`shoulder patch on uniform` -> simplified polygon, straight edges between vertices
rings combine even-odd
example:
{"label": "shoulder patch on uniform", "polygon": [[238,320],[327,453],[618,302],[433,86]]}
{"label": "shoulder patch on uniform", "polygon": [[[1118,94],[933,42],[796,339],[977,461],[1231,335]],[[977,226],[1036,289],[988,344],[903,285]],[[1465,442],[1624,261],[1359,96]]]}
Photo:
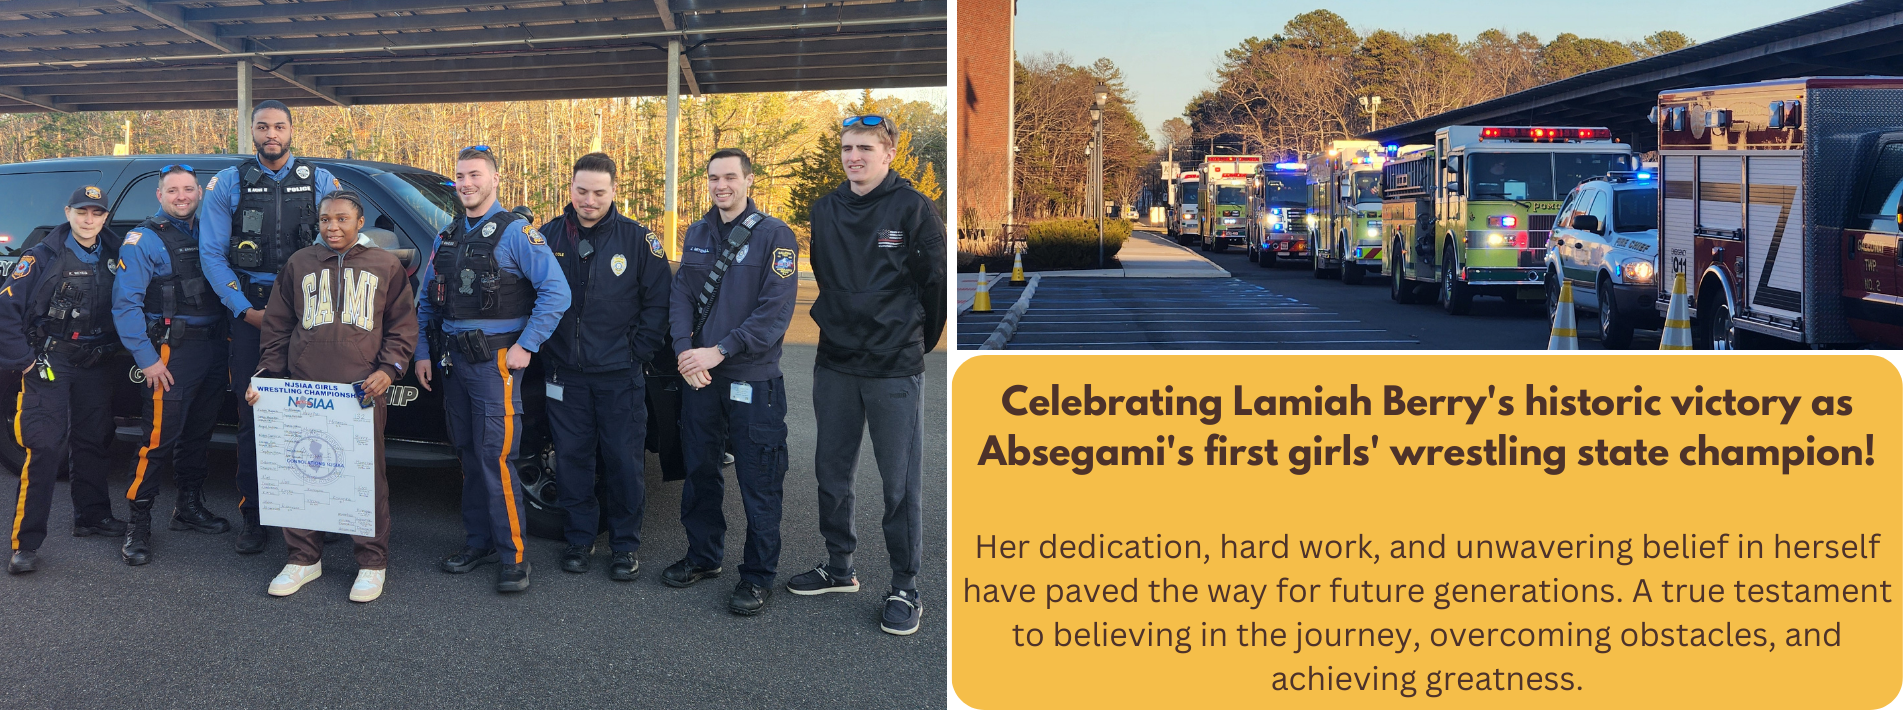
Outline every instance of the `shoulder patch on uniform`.
{"label": "shoulder patch on uniform", "polygon": [[546,242],[540,233],[533,227],[524,227],[524,234],[528,239],[529,243],[540,246],[545,246]]}
{"label": "shoulder patch on uniform", "polygon": [[35,258],[33,255],[27,255],[22,257],[17,263],[11,274],[12,278],[17,279],[24,278],[30,274]]}
{"label": "shoulder patch on uniform", "polygon": [[331,180],[334,190],[341,189],[340,183],[337,178],[333,177]]}
{"label": "shoulder patch on uniform", "polygon": [[647,236],[647,240],[650,251],[654,256],[664,258],[666,257],[662,242],[659,236],[650,232]]}
{"label": "shoulder patch on uniform", "polygon": [[794,273],[796,266],[794,251],[788,248],[776,248],[773,252],[773,259],[772,266],[775,273],[783,278],[789,277]]}
{"label": "shoulder patch on uniform", "polygon": [[237,281],[234,280],[227,283],[228,288],[234,290],[239,290],[239,285]]}
{"label": "shoulder patch on uniform", "polygon": [[205,190],[208,191],[216,189],[220,175],[214,175],[206,185]]}
{"label": "shoulder patch on uniform", "polygon": [[123,245],[128,246],[136,245],[143,236],[143,232],[138,230],[133,230],[128,232],[123,242]]}

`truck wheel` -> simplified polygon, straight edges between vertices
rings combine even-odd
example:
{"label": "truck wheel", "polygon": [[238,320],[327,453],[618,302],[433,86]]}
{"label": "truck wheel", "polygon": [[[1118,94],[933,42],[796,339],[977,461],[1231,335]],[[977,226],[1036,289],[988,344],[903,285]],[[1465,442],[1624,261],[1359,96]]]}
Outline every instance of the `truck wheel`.
{"label": "truck wheel", "polygon": [[1706,345],[1713,349],[1740,349],[1743,340],[1735,326],[1727,304],[1721,294],[1714,292],[1709,300],[1704,301],[1713,304],[1708,308],[1701,308],[1702,323],[1705,336],[1701,345]]}
{"label": "truck wheel", "polygon": [[1209,241],[1213,242],[1210,247],[1211,251],[1218,253],[1226,252],[1227,246],[1226,238],[1222,237],[1218,237]]}
{"label": "truck wheel", "polygon": [[1414,283],[1406,278],[1404,265],[1398,260],[1391,260],[1388,265],[1392,272],[1390,282],[1391,289],[1390,294],[1391,300],[1400,304],[1411,304],[1416,302],[1416,287]]}
{"label": "truck wheel", "polygon": [[1247,248],[1246,248],[1248,260],[1251,262],[1259,262],[1259,257],[1260,251],[1252,246]]}
{"label": "truck wheel", "polygon": [[1203,252],[1210,252],[1211,246],[1208,239],[1199,236],[1198,238],[1199,246]]}
{"label": "truck wheel", "polygon": [[1545,293],[1545,306],[1548,324],[1553,323],[1556,318],[1561,294],[1561,287],[1556,269],[1549,266],[1543,280],[1543,285]]}
{"label": "truck wheel", "polygon": [[1259,254],[1258,264],[1261,268],[1268,269],[1276,268],[1278,257],[1276,253],[1265,250],[1261,250]]}
{"label": "truck wheel", "polygon": [[1619,311],[1613,293],[1611,279],[1602,274],[1597,284],[1598,316],[1602,345],[1608,349],[1628,349],[1632,342],[1634,327],[1632,317]]}
{"label": "truck wheel", "polygon": [[1358,263],[1350,262],[1345,262],[1342,266],[1342,274],[1341,279],[1344,284],[1351,285],[1359,285],[1363,283],[1366,272],[1366,267]]}
{"label": "truck wheel", "polygon": [[555,462],[552,447],[547,447],[540,455],[518,460],[516,470],[521,479],[527,505],[527,531],[532,536],[545,539],[564,540],[566,513],[557,503],[557,492],[554,470]]}
{"label": "truck wheel", "polygon": [[1451,243],[1445,251],[1446,255],[1441,271],[1441,282],[1439,294],[1439,303],[1449,315],[1465,315],[1469,312],[1473,296],[1471,287],[1456,280],[1453,248]]}

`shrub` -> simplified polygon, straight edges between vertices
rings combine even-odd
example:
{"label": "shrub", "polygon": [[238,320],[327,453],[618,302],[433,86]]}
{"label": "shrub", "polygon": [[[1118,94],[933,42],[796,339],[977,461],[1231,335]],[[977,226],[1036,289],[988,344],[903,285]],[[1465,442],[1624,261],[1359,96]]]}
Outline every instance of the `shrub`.
{"label": "shrub", "polygon": [[[1027,227],[1025,263],[1028,269],[1098,269],[1098,249],[1097,226],[1094,220],[1082,219],[1055,219],[1033,223]],[[1104,220],[1103,253],[1108,267],[1132,232],[1132,224],[1125,220]]]}

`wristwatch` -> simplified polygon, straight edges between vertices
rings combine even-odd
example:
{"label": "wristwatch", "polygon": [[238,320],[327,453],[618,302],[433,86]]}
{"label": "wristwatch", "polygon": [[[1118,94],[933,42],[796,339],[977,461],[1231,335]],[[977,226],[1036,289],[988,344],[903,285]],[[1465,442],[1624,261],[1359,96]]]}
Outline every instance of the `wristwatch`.
{"label": "wristwatch", "polygon": [[730,354],[724,346],[725,345],[717,344],[715,347],[717,351],[723,358],[728,356]]}

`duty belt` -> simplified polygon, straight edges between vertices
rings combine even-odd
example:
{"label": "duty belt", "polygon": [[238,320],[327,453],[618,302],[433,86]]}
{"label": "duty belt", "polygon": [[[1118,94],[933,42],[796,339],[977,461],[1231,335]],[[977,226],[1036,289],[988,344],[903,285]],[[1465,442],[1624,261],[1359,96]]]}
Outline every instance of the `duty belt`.
{"label": "duty belt", "polygon": [[486,334],[477,329],[460,333],[447,334],[448,341],[468,360],[475,363],[487,362],[494,358],[496,351],[508,348],[516,343],[521,335],[520,331],[503,334]]}
{"label": "duty belt", "polygon": [[218,335],[216,326],[193,326],[162,318],[151,323],[148,334],[154,344],[167,344],[187,340],[214,340]]}
{"label": "duty belt", "polygon": [[251,281],[250,277],[241,274],[239,278],[241,286],[241,292],[254,308],[265,309],[274,284]]}
{"label": "duty belt", "polygon": [[75,364],[81,367],[91,367],[103,359],[119,351],[121,347],[116,338],[110,337],[94,342],[76,342],[50,338],[44,340],[40,349],[42,353],[55,353],[66,355]]}

